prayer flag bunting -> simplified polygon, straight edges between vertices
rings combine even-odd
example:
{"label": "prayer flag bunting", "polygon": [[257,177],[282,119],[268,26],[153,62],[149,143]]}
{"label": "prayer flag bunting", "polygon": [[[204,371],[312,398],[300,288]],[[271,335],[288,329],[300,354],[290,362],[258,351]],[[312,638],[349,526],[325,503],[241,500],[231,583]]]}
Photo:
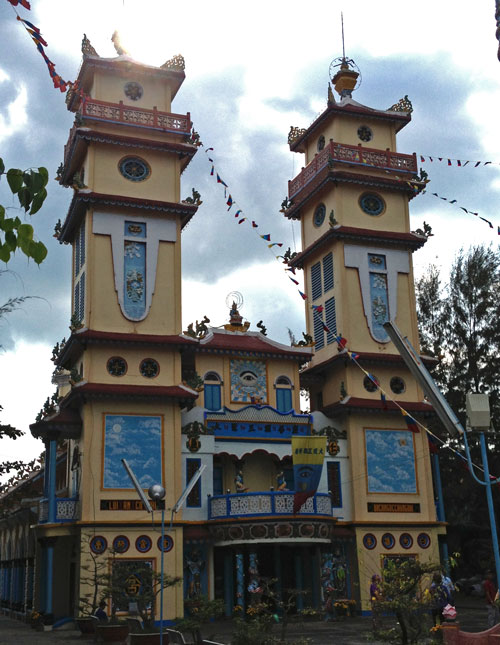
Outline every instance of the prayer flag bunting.
{"label": "prayer flag bunting", "polygon": [[326,324],[322,322],[323,330],[327,333],[331,333],[330,330]]}
{"label": "prayer flag bunting", "polygon": [[214,167],[212,164],[210,175],[213,176],[214,174]]}
{"label": "prayer flag bunting", "polygon": [[236,219],[242,212],[242,210],[240,209],[238,210],[237,210],[234,216]]}
{"label": "prayer flag bunting", "polygon": [[322,313],[323,311],[323,306],[321,305],[311,305],[312,309],[317,313]]}
{"label": "prayer flag bunting", "polygon": [[288,276],[291,281],[297,285],[299,285],[299,282],[293,278],[289,276]]}
{"label": "prayer flag bunting", "polygon": [[270,234],[266,234],[264,235],[260,235],[261,238],[267,241],[270,241],[271,240],[271,236]]}
{"label": "prayer flag bunting", "polygon": [[216,177],[217,179],[217,183],[220,183],[227,188],[228,187],[226,183],[221,179],[218,173],[217,173]]}
{"label": "prayer flag bunting", "polygon": [[233,204],[233,200],[231,195],[230,194],[227,200],[226,204],[228,207],[228,211],[229,211]]}
{"label": "prayer flag bunting", "polygon": [[307,299],[307,295],[302,292],[299,289],[299,293],[303,300],[306,300]]}
{"label": "prayer flag bunting", "polygon": [[347,344],[347,339],[346,339],[340,335],[336,337],[336,341],[338,345],[338,350],[340,351],[344,350]]}
{"label": "prayer flag bunting", "polygon": [[414,418],[409,415],[405,410],[402,410],[402,413],[405,419],[405,421],[409,430],[414,433],[419,433],[419,429],[417,423]]}
{"label": "prayer flag bunting", "polygon": [[257,228],[258,226],[258,224],[254,221],[252,221],[252,226],[253,228]]}
{"label": "prayer flag bunting", "polygon": [[428,438],[428,442],[429,452],[432,454],[438,454],[439,452],[439,445],[437,439],[432,436],[428,434],[427,436]]}
{"label": "prayer flag bunting", "polygon": [[272,243],[268,245],[268,248],[271,248],[275,246],[282,247],[283,245],[282,243],[278,243],[274,242],[276,243]]}
{"label": "prayer flag bunting", "polygon": [[240,224],[244,222],[244,220],[245,222],[247,218],[245,217],[241,219],[238,221],[238,224]]}

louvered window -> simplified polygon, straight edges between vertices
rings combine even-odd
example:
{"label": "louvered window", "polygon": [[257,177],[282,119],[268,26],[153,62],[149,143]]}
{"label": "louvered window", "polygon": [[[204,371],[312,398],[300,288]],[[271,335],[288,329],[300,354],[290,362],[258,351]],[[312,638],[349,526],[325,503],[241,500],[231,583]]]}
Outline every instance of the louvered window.
{"label": "louvered window", "polygon": [[78,232],[74,242],[74,281],[75,279],[74,290],[73,314],[78,321],[83,322],[85,310],[85,272],[84,268],[86,256],[85,237],[85,222],[84,220]]}
{"label": "louvered window", "polygon": [[322,293],[321,274],[321,265],[319,262],[311,267],[311,277],[312,297],[312,301],[316,300],[321,297]]}
{"label": "louvered window", "polygon": [[75,242],[75,250],[74,271],[76,277],[85,263],[86,250],[85,245],[85,220],[81,226],[76,237]]}
{"label": "louvered window", "polygon": [[323,258],[323,289],[325,293],[334,287],[333,256],[331,252]]}
{"label": "louvered window", "polygon": [[74,293],[73,312],[75,317],[78,321],[83,322],[84,318],[85,308],[85,272],[83,271],[75,285],[74,289]]}
{"label": "louvered window", "polygon": [[342,508],[342,499],[341,482],[340,463],[338,462],[327,462],[327,471],[328,489],[331,497],[332,507],[337,508]]}
{"label": "louvered window", "polygon": [[325,319],[326,325],[329,329],[331,333],[327,333],[327,340],[326,338],[328,344],[333,343],[337,334],[336,315],[336,311],[335,298],[333,297],[325,302]]}
{"label": "louvered window", "polygon": [[315,349],[318,350],[324,347],[324,330],[323,326],[322,315],[315,312],[313,312],[314,339],[315,341]]}

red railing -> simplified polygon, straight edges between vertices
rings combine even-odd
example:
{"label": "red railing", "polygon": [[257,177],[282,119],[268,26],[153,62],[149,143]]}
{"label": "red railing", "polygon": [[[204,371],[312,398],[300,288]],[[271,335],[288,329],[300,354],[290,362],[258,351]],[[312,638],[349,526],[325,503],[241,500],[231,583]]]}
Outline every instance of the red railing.
{"label": "red railing", "polygon": [[416,155],[401,154],[387,150],[385,151],[338,143],[330,141],[328,145],[302,170],[300,174],[288,183],[288,191],[290,200],[330,162],[358,166],[370,167],[379,169],[390,170],[413,174],[418,172]]}
{"label": "red railing", "polygon": [[[78,113],[84,118],[110,123],[116,123],[180,134],[189,135],[191,130],[190,113],[182,115],[159,111],[156,107],[148,109],[124,105],[122,101],[118,103],[111,103],[88,98],[82,104]],[[75,124],[70,131],[68,141],[64,149],[64,166],[66,164],[76,131],[79,126]]]}

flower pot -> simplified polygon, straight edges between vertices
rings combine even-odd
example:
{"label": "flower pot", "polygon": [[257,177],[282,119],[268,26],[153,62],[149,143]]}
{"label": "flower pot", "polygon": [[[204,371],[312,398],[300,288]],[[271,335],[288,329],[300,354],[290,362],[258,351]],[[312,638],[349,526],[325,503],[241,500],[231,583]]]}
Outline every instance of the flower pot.
{"label": "flower pot", "polygon": [[[130,633],[130,645],[160,645],[160,633],[146,633]],[[163,643],[168,643],[168,637],[164,632],[163,639]]]}
{"label": "flower pot", "polygon": [[114,645],[125,645],[129,633],[129,629],[128,625],[104,624],[102,625],[96,625],[97,642],[111,643]]}
{"label": "flower pot", "polygon": [[81,633],[81,637],[90,639],[94,637],[95,631],[95,622],[92,618],[88,617],[83,617],[75,619],[77,626]]}

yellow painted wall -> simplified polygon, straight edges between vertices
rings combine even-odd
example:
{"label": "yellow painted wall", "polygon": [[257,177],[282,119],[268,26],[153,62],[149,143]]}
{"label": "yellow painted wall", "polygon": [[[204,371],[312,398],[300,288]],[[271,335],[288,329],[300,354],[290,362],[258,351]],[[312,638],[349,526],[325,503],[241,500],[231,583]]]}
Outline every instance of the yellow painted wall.
{"label": "yellow painted wall", "polygon": [[182,477],[180,461],[177,456],[181,454],[181,423],[179,405],[174,402],[154,402],[122,401],[111,400],[88,402],[83,409],[83,434],[79,444],[82,455],[81,506],[81,518],[82,522],[136,523],[150,521],[150,515],[145,511],[112,511],[100,510],[100,500],[138,499],[135,489],[120,490],[102,489],[104,437],[104,414],[163,415],[163,459],[166,494],[165,503],[167,508],[172,508],[182,491]]}
{"label": "yellow painted wall", "polygon": [[[353,481],[358,485],[353,487],[353,510],[355,522],[386,523],[409,522],[436,522],[436,515],[432,487],[432,476],[428,448],[427,434],[423,432],[416,434],[408,432],[408,438],[414,441],[416,475],[417,483],[417,493],[413,494],[391,493],[368,493],[368,487],[365,442],[365,429],[384,430],[407,430],[406,424],[400,415],[380,413],[376,415],[364,414],[352,414],[347,421],[347,429],[350,455],[358,455],[358,459],[353,459],[351,464]],[[414,503],[420,504],[420,513],[369,513],[367,509],[367,502]]]}
{"label": "yellow painted wall", "polygon": [[[91,92],[91,97],[101,101],[116,103],[123,101],[124,105],[129,105],[134,107],[151,109],[155,106],[161,111],[169,112],[171,109],[171,90],[168,81],[160,81],[153,76],[148,77],[137,74],[133,70],[129,73],[125,65],[120,67],[115,65],[113,71],[101,70],[97,70],[94,77],[94,86]],[[137,82],[144,88],[143,96],[137,100],[132,100],[125,95],[124,87],[127,82]],[[121,75],[117,70],[122,69]]]}
{"label": "yellow painted wall", "polygon": [[[113,540],[120,535],[126,535],[130,542],[130,549],[122,555],[117,554],[114,560],[145,560],[153,562],[153,570],[159,574],[161,570],[161,553],[157,545],[158,539],[161,535],[161,527],[158,523],[154,532],[150,524],[138,527],[99,527],[99,535],[107,540],[108,548],[103,554],[95,556],[100,572],[110,572],[112,568],[113,558],[111,551]],[[81,537],[80,564],[81,563],[78,598],[93,593],[92,578],[86,568],[93,569],[93,561],[90,555],[90,541],[96,532],[83,527]],[[164,573],[168,576],[183,577],[183,541],[182,528],[176,527],[166,530],[166,534],[172,538],[174,543],[172,550],[164,554]],[[164,618],[170,620],[183,615],[183,585],[181,583],[173,587],[166,588],[164,592]],[[135,544],[137,538],[145,534],[152,539],[152,547],[148,553],[142,553],[137,550]],[[156,608],[156,621],[160,618],[160,598],[158,593]],[[109,600],[106,613],[111,616],[111,606]]]}
{"label": "yellow painted wall", "polygon": [[362,147],[385,150],[388,148],[392,151],[396,151],[396,144],[394,130],[394,125],[381,121],[363,117],[337,116],[333,116],[314,132],[307,144],[306,153],[306,164],[310,162],[318,152],[317,143],[322,134],[325,138],[326,145],[331,139],[337,143],[341,143],[351,145],[357,145],[361,142],[357,133],[358,128],[363,125],[370,127],[373,134],[373,138],[370,142],[364,143]]}
{"label": "yellow painted wall", "polygon": [[[370,525],[356,528],[356,541],[360,579],[360,592],[363,611],[371,611],[371,606],[369,592],[372,574],[382,575],[383,561],[385,556],[396,557],[400,555],[404,557],[415,556],[420,562],[439,562],[439,556],[438,535],[444,532],[443,527],[413,526],[403,528],[386,526],[382,527]],[[395,546],[390,551],[384,548],[381,541],[382,535],[388,531],[395,537]],[[431,543],[428,549],[421,549],[417,543],[417,536],[422,532],[427,533],[431,539]],[[402,548],[399,543],[399,539],[402,533],[409,533],[413,539],[413,546],[407,550]],[[365,548],[363,544],[363,537],[367,532],[374,535],[378,544],[371,550]]]}

